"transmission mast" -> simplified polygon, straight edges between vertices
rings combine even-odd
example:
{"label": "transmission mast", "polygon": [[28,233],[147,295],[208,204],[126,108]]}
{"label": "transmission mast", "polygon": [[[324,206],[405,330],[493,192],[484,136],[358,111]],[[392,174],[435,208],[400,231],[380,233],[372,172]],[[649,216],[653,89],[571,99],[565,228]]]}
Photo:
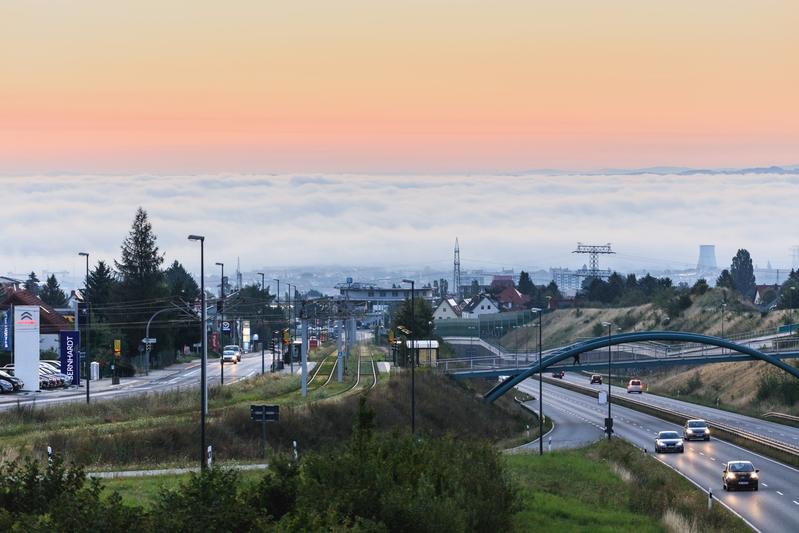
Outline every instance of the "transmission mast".
{"label": "transmission mast", "polygon": [[615,252],[611,250],[611,245],[610,243],[603,245],[587,245],[578,242],[577,247],[572,253],[589,254],[589,269],[583,274],[578,274],[590,278],[605,278],[611,275],[611,270],[599,270],[599,254],[615,254]]}
{"label": "transmission mast", "polygon": [[454,253],[453,282],[454,288],[455,289],[451,292],[459,298],[460,296],[461,274],[459,244],[457,236],[456,238]]}

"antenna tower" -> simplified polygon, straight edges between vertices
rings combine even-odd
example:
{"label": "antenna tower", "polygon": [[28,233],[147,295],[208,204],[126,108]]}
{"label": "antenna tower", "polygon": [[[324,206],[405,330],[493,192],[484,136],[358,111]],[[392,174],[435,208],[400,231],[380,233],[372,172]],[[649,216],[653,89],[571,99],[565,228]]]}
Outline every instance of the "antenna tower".
{"label": "antenna tower", "polygon": [[454,287],[453,294],[460,296],[461,274],[460,259],[459,244],[457,236],[454,251],[453,283]]}
{"label": "antenna tower", "polygon": [[603,245],[587,245],[578,242],[577,247],[572,253],[589,254],[589,266],[588,270],[584,275],[585,277],[594,278],[599,278],[608,277],[612,274],[610,270],[600,270],[598,256],[601,254],[616,254],[611,249],[611,245],[610,243]]}

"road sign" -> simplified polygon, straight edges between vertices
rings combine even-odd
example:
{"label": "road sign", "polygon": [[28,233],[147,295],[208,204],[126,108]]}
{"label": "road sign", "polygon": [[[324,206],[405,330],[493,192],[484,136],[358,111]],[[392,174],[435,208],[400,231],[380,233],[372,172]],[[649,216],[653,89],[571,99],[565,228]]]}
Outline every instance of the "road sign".
{"label": "road sign", "polygon": [[155,338],[143,338],[141,342],[146,345],[152,344],[156,344],[157,343],[157,339]]}
{"label": "road sign", "polygon": [[266,422],[279,422],[279,405],[251,405],[251,419],[255,421]]}
{"label": "road sign", "polygon": [[222,325],[221,328],[222,332],[231,332],[231,325],[230,321],[222,321]]}

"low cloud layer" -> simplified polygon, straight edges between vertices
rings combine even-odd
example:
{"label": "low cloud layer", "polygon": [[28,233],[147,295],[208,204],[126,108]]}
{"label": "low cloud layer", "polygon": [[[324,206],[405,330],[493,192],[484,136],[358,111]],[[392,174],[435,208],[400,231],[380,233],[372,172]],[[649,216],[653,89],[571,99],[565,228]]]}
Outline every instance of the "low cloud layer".
{"label": "low cloud layer", "polygon": [[578,242],[601,244],[611,242],[618,253],[602,264],[619,269],[686,267],[696,263],[699,244],[716,244],[719,265],[726,265],[739,247],[748,248],[757,264],[791,267],[791,246],[799,243],[796,219],[799,214],[799,175],[614,175],[590,176],[504,175],[416,176],[304,175],[90,176],[0,177],[4,208],[0,229],[0,274],[47,270],[83,272],[78,251],[90,251],[93,259],[114,260],[138,205],[146,208],[167,260],[177,259],[193,270],[199,270],[198,250],[185,237],[192,232],[206,235],[206,262],[222,261],[232,265],[239,256],[244,270],[286,265],[325,265],[426,266],[449,270],[455,237],[460,238],[462,262],[466,268],[479,266],[524,268],[581,265],[585,259],[570,253]]}

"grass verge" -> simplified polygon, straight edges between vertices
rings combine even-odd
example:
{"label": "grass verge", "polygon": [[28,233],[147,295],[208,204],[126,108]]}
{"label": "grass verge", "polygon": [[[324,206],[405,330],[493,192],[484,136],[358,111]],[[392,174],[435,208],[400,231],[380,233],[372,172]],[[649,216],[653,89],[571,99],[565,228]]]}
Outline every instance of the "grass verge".
{"label": "grass verge", "polygon": [[612,445],[602,440],[586,448],[554,452],[540,456],[532,454],[507,455],[504,459],[512,478],[521,487],[522,509],[513,517],[516,531],[558,532],[569,531],[613,532],[632,531],[638,533],[664,531],[743,532],[750,530],[743,522],[719,505],[707,512],[706,496],[678,474],[623,441],[615,440]]}

